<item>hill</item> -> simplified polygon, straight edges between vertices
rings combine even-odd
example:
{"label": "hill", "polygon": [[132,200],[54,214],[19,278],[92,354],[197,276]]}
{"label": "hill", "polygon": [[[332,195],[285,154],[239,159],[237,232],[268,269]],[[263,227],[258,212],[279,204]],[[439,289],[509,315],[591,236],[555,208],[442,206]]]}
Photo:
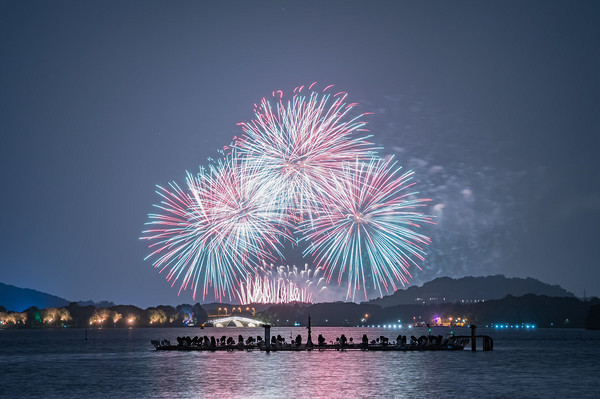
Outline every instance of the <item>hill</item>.
{"label": "hill", "polygon": [[5,307],[7,310],[20,312],[33,306],[40,308],[58,307],[67,306],[70,301],[60,297],[31,289],[15,287],[15,286],[0,283],[0,305]]}
{"label": "hill", "polygon": [[450,302],[471,303],[476,303],[480,301],[504,298],[508,295],[517,296],[532,294],[553,297],[576,297],[573,293],[567,291],[558,285],[550,285],[532,278],[508,278],[502,275],[481,277],[466,277],[455,279],[447,277],[442,277],[435,279],[420,286],[414,286],[399,290],[391,295],[369,301],[368,303],[385,307],[407,304],[426,304]]}

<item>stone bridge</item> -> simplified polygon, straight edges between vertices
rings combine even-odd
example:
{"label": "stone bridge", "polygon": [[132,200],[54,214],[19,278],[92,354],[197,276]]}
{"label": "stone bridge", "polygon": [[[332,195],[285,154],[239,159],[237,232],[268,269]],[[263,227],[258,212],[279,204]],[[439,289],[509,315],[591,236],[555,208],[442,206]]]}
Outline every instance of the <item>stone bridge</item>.
{"label": "stone bridge", "polygon": [[208,320],[208,323],[212,324],[215,327],[227,327],[233,324],[236,327],[260,327],[264,324],[262,321],[245,317],[237,316],[229,316],[227,317],[223,317],[211,319]]}

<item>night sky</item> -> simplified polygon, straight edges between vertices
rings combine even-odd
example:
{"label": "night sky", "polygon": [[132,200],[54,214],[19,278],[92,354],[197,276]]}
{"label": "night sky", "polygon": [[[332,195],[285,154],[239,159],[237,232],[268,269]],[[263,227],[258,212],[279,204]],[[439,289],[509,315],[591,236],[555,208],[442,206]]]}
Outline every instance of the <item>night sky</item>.
{"label": "night sky", "polygon": [[[318,82],[345,91],[361,112],[375,112],[366,120],[382,155],[394,154],[402,165],[415,171],[418,191],[434,200],[429,210],[438,223],[423,230],[433,239],[422,271],[414,270],[413,283],[420,284],[438,276],[504,274],[511,277],[531,277],[562,286],[578,295],[600,295],[598,248],[600,241],[600,3],[593,1],[410,2],[392,1],[246,1],[242,2],[140,1],[1,1],[0,6],[0,147],[1,177],[0,282],[44,291],[73,300],[105,300],[141,306],[192,302],[190,290],[181,295],[145,260],[148,243],[138,240],[153,204],[159,201],[154,186],[174,180],[183,183],[186,170],[194,172],[241,131],[236,123],[252,119],[253,103],[279,89],[289,93],[296,86]],[[312,263],[295,252],[288,257],[288,263]]]}

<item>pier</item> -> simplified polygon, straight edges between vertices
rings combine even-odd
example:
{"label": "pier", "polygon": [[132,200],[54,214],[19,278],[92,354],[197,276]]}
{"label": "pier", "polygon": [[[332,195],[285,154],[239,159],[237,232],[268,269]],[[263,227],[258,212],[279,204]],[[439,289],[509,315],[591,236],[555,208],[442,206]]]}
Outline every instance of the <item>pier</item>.
{"label": "pier", "polygon": [[423,335],[419,337],[399,335],[395,341],[390,342],[388,338],[382,336],[369,340],[367,334],[363,334],[361,342],[354,342],[351,337],[349,341],[343,334],[328,344],[323,336],[319,334],[316,345],[312,340],[312,333],[309,315],[307,342],[303,343],[300,333],[292,342],[287,342],[280,335],[271,337],[271,326],[267,324],[261,325],[265,328],[264,340],[261,336],[244,338],[241,334],[236,341],[233,337],[223,336],[219,338],[205,336],[201,337],[177,337],[177,344],[173,344],[167,339],[150,341],[157,351],[225,351],[229,352],[238,351],[292,352],[305,351],[440,351],[462,351],[470,342],[472,351],[477,351],[477,339],[482,340],[482,351],[493,351],[493,339],[486,335],[476,335],[476,325],[471,325],[471,336],[457,336],[452,334],[446,337],[439,335]]}

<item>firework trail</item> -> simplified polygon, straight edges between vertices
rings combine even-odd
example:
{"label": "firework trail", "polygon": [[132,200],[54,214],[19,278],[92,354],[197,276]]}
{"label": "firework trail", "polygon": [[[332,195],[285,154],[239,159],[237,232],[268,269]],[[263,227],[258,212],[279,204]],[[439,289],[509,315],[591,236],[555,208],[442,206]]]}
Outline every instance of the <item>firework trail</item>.
{"label": "firework trail", "polygon": [[323,191],[332,170],[339,170],[344,162],[356,159],[369,159],[377,150],[367,140],[369,136],[358,137],[366,123],[360,120],[366,113],[356,115],[354,111],[355,103],[347,103],[347,93],[341,92],[333,95],[325,92],[332,87],[329,86],[320,94],[312,90],[314,83],[308,88],[309,94],[302,94],[303,86],[295,89],[292,99],[284,100],[282,91],[273,92],[274,104],[264,98],[254,110],[255,118],[248,123],[240,123],[245,136],[234,141],[233,145],[238,151],[240,156],[253,161],[258,161],[266,165],[262,177],[263,181],[276,181],[277,195],[288,202],[290,212],[301,216],[309,213]]}
{"label": "firework trail", "polygon": [[144,231],[142,239],[149,240],[153,265],[161,271],[168,270],[166,277],[173,285],[181,279],[180,292],[190,287],[195,298],[198,287],[202,287],[202,299],[212,289],[217,300],[226,295],[239,297],[243,304],[252,302],[277,303],[312,301],[312,280],[300,281],[287,269],[265,267],[266,262],[284,258],[281,251],[285,242],[296,244],[297,238],[309,244],[303,256],[312,255],[317,263],[316,273],[326,273],[319,281],[329,282],[336,269],[338,285],[348,278],[347,299],[362,289],[366,297],[366,282],[370,281],[382,296],[389,284],[396,290],[396,282],[407,283],[411,264],[419,268],[416,260],[424,260],[423,246],[430,242],[429,238],[415,231],[423,222],[431,224],[431,219],[415,209],[426,205],[427,199],[416,199],[416,192],[409,192],[413,172],[401,173],[395,162],[376,157],[376,148],[368,142],[362,114],[355,113],[355,103],[347,103],[347,93],[330,94],[328,85],[321,94],[313,91],[314,82],[303,94],[304,86],[295,89],[292,98],[284,100],[282,91],[274,92],[271,102],[264,98],[254,109],[254,120],[242,124],[243,137],[234,137],[232,144],[223,148],[229,153],[196,175],[187,173],[186,190],[171,182],[168,188],[157,187],[162,201],[156,206],[160,211],[149,215],[148,230]]}
{"label": "firework trail", "polygon": [[148,247],[154,250],[147,258],[155,257],[153,265],[161,271],[168,269],[166,278],[174,284],[180,277],[182,281],[179,293],[191,286],[194,300],[199,285],[203,287],[202,294],[203,300],[212,286],[216,300],[232,293],[240,278],[244,279],[249,273],[253,273],[261,262],[283,258],[280,251],[281,241],[292,238],[287,228],[289,224],[275,198],[269,194],[272,188],[255,177],[264,166],[257,162],[249,163],[238,160],[233,153],[206,169],[201,168],[197,175],[187,174],[186,182],[188,190],[184,191],[175,183],[170,183],[170,190],[159,187],[158,193],[162,198],[161,204],[155,205],[161,212],[149,215],[151,229],[144,231],[142,239],[153,241]]}
{"label": "firework trail", "polygon": [[306,263],[304,269],[299,269],[295,266],[281,266],[274,268],[272,264],[268,267],[265,263],[259,272],[256,276],[248,278],[246,282],[239,283],[238,296],[242,305],[254,303],[269,304],[291,303],[296,302],[313,303],[313,291],[321,287],[318,291],[322,291],[327,288],[322,285],[325,279],[322,275],[322,269],[318,268],[313,271]]}
{"label": "firework trail", "polygon": [[318,265],[324,267],[328,282],[337,268],[339,285],[346,274],[348,281],[347,299],[354,296],[355,291],[362,289],[367,298],[365,272],[369,273],[375,287],[382,296],[382,287],[388,292],[388,281],[396,291],[396,281],[400,281],[403,285],[408,282],[407,276],[411,277],[409,270],[411,264],[419,268],[414,258],[423,261],[424,252],[422,246],[430,242],[429,238],[414,231],[422,222],[431,223],[431,218],[415,210],[424,206],[429,199],[415,199],[416,192],[409,192],[413,171],[400,174],[400,169],[392,159],[384,160],[375,157],[369,162],[356,161],[344,165],[342,174],[332,179],[333,184],[329,187],[330,195],[326,196],[319,211],[313,219],[302,224],[301,229],[305,233],[304,240],[310,242],[303,255],[312,254]]}

